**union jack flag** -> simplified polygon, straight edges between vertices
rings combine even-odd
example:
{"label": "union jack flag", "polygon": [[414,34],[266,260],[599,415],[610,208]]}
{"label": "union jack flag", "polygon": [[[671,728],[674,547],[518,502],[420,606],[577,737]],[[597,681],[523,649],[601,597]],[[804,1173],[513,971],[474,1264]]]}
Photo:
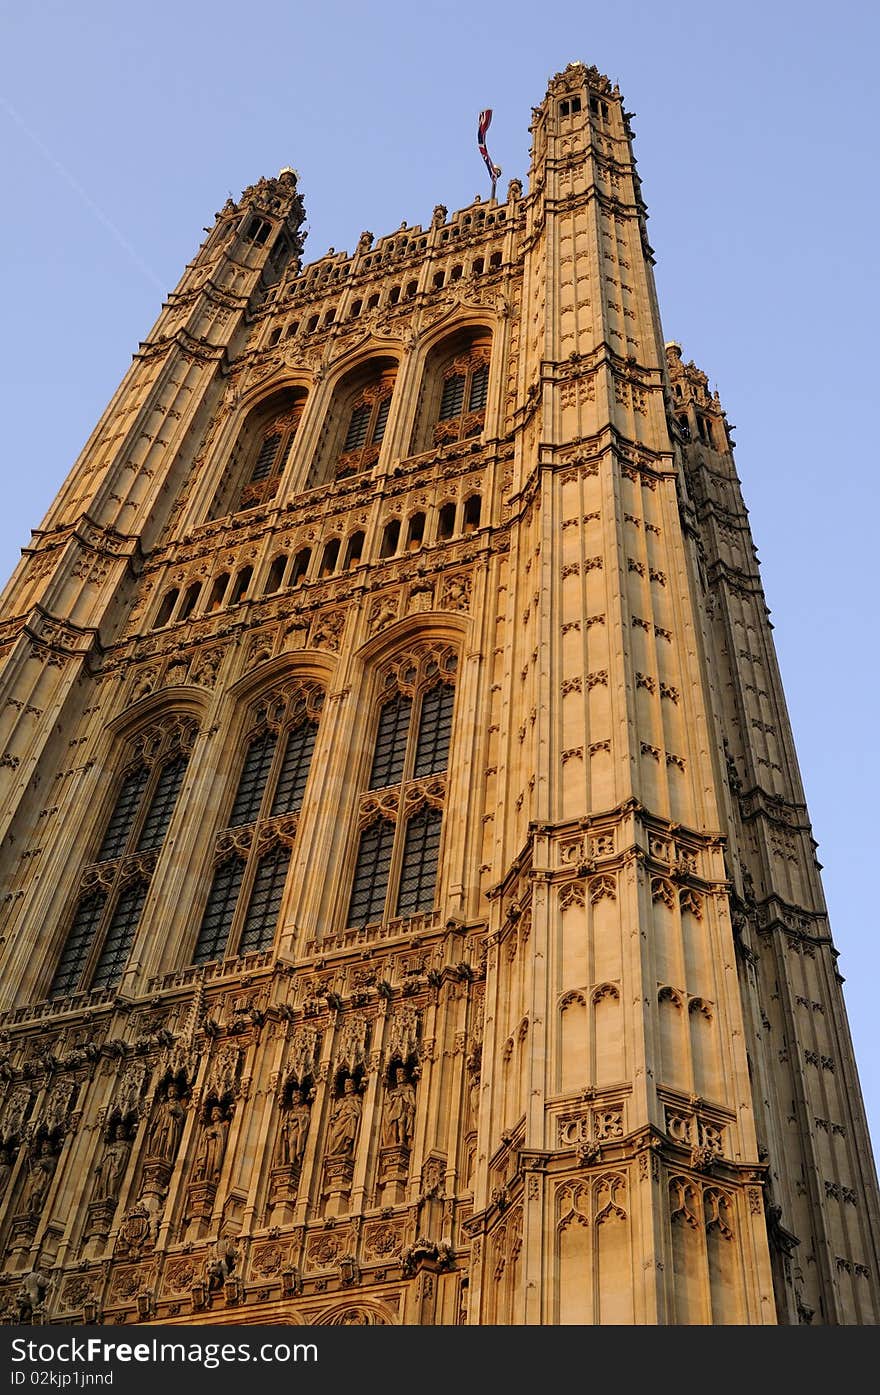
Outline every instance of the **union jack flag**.
{"label": "union jack flag", "polygon": [[478,124],[478,149],[486,165],[494,186],[494,183],[501,171],[500,167],[495,166],[489,155],[486,145],[486,134],[492,118],[492,109],[484,109],[479,113]]}

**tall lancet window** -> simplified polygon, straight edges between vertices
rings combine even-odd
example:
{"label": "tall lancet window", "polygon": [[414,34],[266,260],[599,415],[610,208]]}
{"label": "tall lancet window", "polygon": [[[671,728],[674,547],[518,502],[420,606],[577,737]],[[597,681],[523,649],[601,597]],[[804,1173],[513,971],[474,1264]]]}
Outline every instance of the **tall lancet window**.
{"label": "tall lancet window", "polygon": [[323,700],[322,690],[313,683],[294,681],[261,698],[252,709],[237,782],[223,829],[216,838],[207,894],[193,953],[194,964],[268,949],[275,939],[291,856],[308,779]]}
{"label": "tall lancet window", "polygon": [[70,914],[66,937],[47,994],[52,1000],[78,993],[116,989],[122,977],[137,933],[150,882],[181,791],[197,726],[191,718],[174,716],[143,730],[128,743],[127,764],[118,778],[115,799],[93,859],[82,871],[79,892]]}
{"label": "tall lancet window", "polygon": [[381,675],[382,693],[376,720],[368,787],[360,802],[358,843],[345,922],[350,927],[429,913],[436,904],[442,827],[452,726],[457,658],[452,649],[424,644],[395,659]]}

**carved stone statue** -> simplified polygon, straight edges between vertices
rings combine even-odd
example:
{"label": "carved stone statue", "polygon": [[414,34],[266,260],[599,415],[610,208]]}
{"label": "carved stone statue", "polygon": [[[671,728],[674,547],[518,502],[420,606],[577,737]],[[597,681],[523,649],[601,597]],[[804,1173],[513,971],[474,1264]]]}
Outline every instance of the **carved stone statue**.
{"label": "carved stone statue", "polygon": [[181,1099],[179,1088],[172,1082],[168,1086],[166,1099],[162,1102],[151,1124],[148,1140],[147,1156],[173,1162],[180,1142],[185,1118],[185,1106]]}
{"label": "carved stone statue", "polygon": [[44,1139],[37,1153],[29,1161],[29,1174],[24,1199],[23,1211],[28,1215],[38,1217],[42,1211],[58,1161],[57,1157],[48,1139]]}
{"label": "carved stone statue", "polygon": [[206,1257],[204,1270],[205,1282],[209,1292],[220,1289],[234,1271],[237,1259],[237,1251],[234,1243],[231,1239],[224,1242],[218,1241],[209,1251]]}
{"label": "carved stone statue", "polygon": [[32,1271],[25,1276],[15,1296],[18,1309],[19,1322],[31,1321],[34,1310],[44,1305],[51,1280],[49,1274],[36,1266]]}
{"label": "carved stone statue", "polygon": [[383,1147],[408,1147],[412,1142],[415,1114],[415,1089],[408,1077],[405,1068],[398,1066],[395,1072],[395,1083],[388,1091],[383,1130]]}
{"label": "carved stone statue", "polygon": [[195,1162],[193,1176],[194,1180],[215,1182],[219,1179],[226,1145],[229,1122],[225,1117],[222,1108],[216,1104],[211,1108],[209,1119],[205,1125],[199,1150]]}
{"label": "carved stone statue", "polygon": [[125,1138],[123,1128],[119,1122],[114,1122],[110,1127],[108,1138],[103,1154],[95,1169],[94,1201],[108,1201],[117,1199],[131,1143]]}
{"label": "carved stone statue", "polygon": [[2,1199],[8,1185],[13,1168],[14,1159],[12,1149],[6,1145],[0,1148],[0,1199]]}
{"label": "carved stone statue", "polygon": [[327,1157],[351,1157],[354,1152],[361,1119],[362,1107],[354,1079],[348,1075],[344,1080],[343,1092],[336,1102],[331,1116],[328,1134],[326,1151]]}
{"label": "carved stone statue", "polygon": [[310,1108],[301,1089],[296,1088],[292,1092],[290,1106],[283,1117],[278,1139],[275,1162],[277,1166],[291,1166],[299,1163],[304,1152],[310,1119]]}

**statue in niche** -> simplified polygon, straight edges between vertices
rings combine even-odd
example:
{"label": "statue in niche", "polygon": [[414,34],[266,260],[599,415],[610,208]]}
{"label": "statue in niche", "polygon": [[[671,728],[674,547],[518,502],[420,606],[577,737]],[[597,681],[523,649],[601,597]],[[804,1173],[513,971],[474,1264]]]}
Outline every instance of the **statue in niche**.
{"label": "statue in niche", "polygon": [[275,1162],[275,1166],[293,1166],[299,1164],[305,1151],[306,1141],[310,1120],[310,1108],[304,1090],[295,1086],[291,1093],[291,1101],[288,1110],[284,1113],[277,1143]]}
{"label": "statue in niche", "polygon": [[339,1158],[353,1157],[361,1119],[362,1107],[355,1080],[350,1076],[345,1076],[342,1094],[338,1097],[331,1116],[327,1140],[326,1153],[328,1157]]}
{"label": "statue in niche", "polygon": [[214,1183],[219,1179],[226,1145],[229,1123],[222,1108],[217,1102],[211,1106],[207,1121],[204,1126],[199,1151],[196,1157],[193,1174],[193,1180]]}
{"label": "statue in niche", "polygon": [[105,1148],[101,1158],[95,1169],[94,1201],[115,1201],[118,1196],[130,1148],[130,1140],[126,1138],[124,1128],[121,1121],[117,1120],[110,1124]]}
{"label": "statue in niche", "polygon": [[173,1162],[179,1145],[184,1125],[186,1108],[179,1088],[173,1081],[168,1084],[166,1097],[162,1102],[152,1123],[148,1138],[147,1156]]}
{"label": "statue in niche", "polygon": [[395,1084],[388,1089],[385,1116],[383,1126],[383,1146],[387,1148],[408,1148],[411,1144],[414,1130],[415,1110],[415,1089],[403,1065],[398,1065],[395,1070]]}
{"label": "statue in niche", "polygon": [[12,1173],[14,1162],[14,1155],[12,1147],[8,1145],[0,1146],[0,1201],[4,1195]]}
{"label": "statue in niche", "polygon": [[37,1152],[29,1160],[29,1175],[24,1197],[23,1212],[29,1216],[38,1217],[41,1213],[57,1166],[58,1158],[48,1138],[44,1138]]}

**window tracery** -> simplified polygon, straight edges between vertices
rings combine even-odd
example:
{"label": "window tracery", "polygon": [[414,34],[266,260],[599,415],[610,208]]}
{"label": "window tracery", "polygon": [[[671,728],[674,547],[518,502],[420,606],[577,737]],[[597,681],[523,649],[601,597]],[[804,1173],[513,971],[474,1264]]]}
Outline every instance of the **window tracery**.
{"label": "window tracery", "polygon": [[234,954],[244,954],[268,949],[274,940],[289,864],[310,767],[324,695],[318,684],[296,680],[266,695],[253,705],[245,753],[229,816],[215,841],[212,876],[193,955],[193,963],[199,964]]}
{"label": "window tracery", "polygon": [[348,926],[360,927],[372,922],[421,914],[434,908],[455,690],[456,652],[449,646],[421,644],[389,663],[380,676],[381,692],[367,791],[362,795],[358,813],[359,838],[346,921]]}
{"label": "window tracery", "polygon": [[82,872],[78,894],[67,933],[48,992],[51,1000],[75,993],[115,988],[121,979],[134,942],[153,872],[177,802],[198,728],[194,719],[179,715],[141,730],[130,742],[115,802],[94,859]]}

